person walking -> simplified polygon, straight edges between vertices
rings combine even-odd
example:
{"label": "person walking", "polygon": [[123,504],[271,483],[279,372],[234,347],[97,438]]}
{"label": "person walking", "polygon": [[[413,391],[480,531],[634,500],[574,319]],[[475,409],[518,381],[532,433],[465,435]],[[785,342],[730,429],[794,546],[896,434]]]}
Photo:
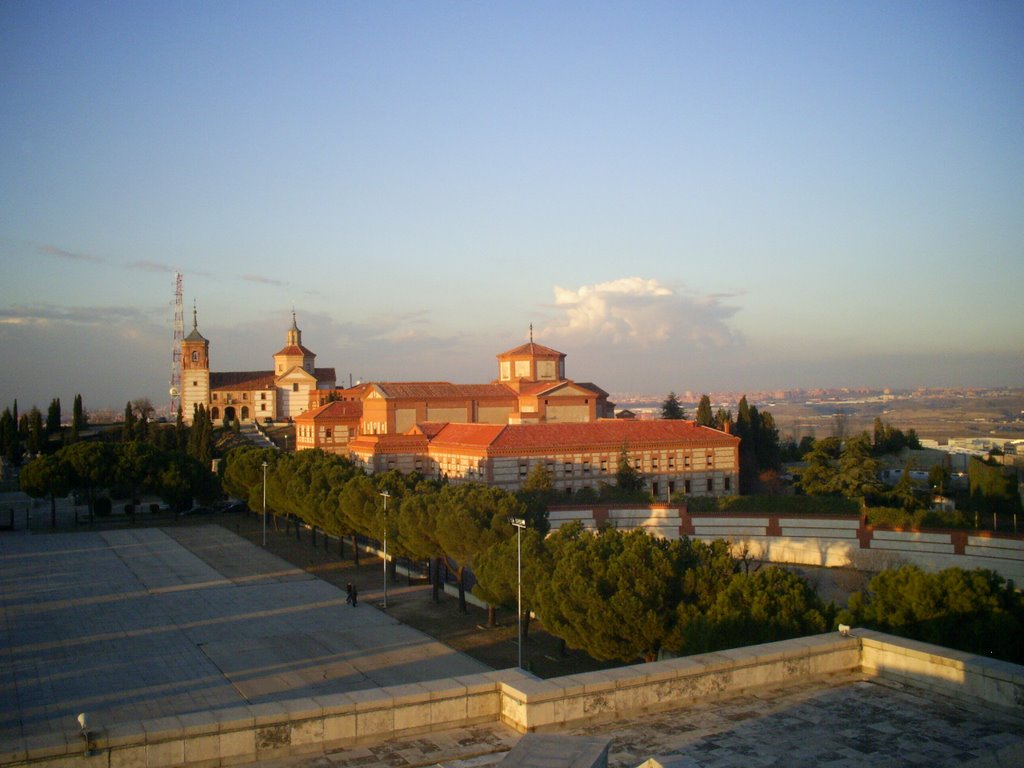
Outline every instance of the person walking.
{"label": "person walking", "polygon": [[346,603],[352,605],[353,601],[353,587],[352,583],[347,583],[346,588],[347,597],[346,598]]}
{"label": "person walking", "polygon": [[356,608],[358,597],[358,590],[356,585],[352,585],[351,594],[351,605]]}

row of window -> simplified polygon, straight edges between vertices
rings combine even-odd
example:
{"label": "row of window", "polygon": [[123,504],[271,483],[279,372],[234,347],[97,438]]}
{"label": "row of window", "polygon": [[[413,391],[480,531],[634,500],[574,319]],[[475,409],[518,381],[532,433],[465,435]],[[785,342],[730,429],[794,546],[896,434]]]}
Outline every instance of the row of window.
{"label": "row of window", "polygon": [[[238,396],[232,393],[226,393],[225,400],[229,401],[233,398],[238,398]],[[248,400],[248,392],[242,392],[240,398],[240,399],[244,401]],[[218,401],[218,392],[213,392],[211,396],[212,401]],[[267,400],[267,392],[261,392],[259,400]],[[194,386],[195,382],[193,382]]]}
{"label": "row of window", "polygon": [[[591,461],[585,460],[578,465],[572,461],[562,462],[562,470],[564,475],[571,476],[575,474],[577,466],[581,466],[582,475],[588,475],[592,473]],[[660,468],[659,459],[653,456],[649,461],[644,460],[638,470],[657,472]],[[519,474],[521,478],[527,476],[529,469],[529,462],[524,461],[519,464]],[[608,458],[602,458],[599,462],[599,474],[608,474]],[[715,465],[713,453],[709,452],[705,457],[705,466],[712,469]],[[675,456],[668,456],[667,461],[667,470],[672,471],[677,468]],[[555,475],[558,467],[555,461],[548,461],[546,466],[548,471]],[[692,469],[691,456],[685,455],[683,465],[683,469]],[[636,466],[636,460],[632,459],[633,466]]]}

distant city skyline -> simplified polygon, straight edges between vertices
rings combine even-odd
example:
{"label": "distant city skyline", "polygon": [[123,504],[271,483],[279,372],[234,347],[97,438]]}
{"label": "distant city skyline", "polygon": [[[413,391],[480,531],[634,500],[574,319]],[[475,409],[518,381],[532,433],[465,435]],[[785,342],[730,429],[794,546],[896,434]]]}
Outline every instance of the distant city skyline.
{"label": "distant city skyline", "polygon": [[170,376],[174,270],[184,272],[187,329],[194,300],[215,370],[262,369],[282,344],[293,310],[319,365],[336,367],[338,379],[490,381],[496,377],[496,354],[525,340],[532,322],[537,341],[567,353],[567,376],[614,392],[731,391],[826,387],[1023,386],[1024,352],[1018,308],[1024,265],[1024,5],[1003,3],[737,3],[707,6],[674,3],[432,4],[109,3],[32,2],[0,4],[0,88],[0,264],[0,398],[23,409],[82,394],[88,408],[117,408],[140,396],[164,405]]}

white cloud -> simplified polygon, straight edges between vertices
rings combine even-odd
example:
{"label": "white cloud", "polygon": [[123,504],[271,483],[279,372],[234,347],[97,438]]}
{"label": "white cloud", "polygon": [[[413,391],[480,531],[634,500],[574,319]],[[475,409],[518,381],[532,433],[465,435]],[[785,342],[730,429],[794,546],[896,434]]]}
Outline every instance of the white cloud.
{"label": "white cloud", "polygon": [[626,277],[612,281],[579,287],[575,290],[554,286],[555,306],[561,314],[543,330],[546,337],[580,345],[594,344],[647,347],[666,342],[683,341],[705,347],[721,348],[739,343],[739,335],[727,323],[739,308],[723,304],[723,295],[704,295],[679,293],[653,279]]}

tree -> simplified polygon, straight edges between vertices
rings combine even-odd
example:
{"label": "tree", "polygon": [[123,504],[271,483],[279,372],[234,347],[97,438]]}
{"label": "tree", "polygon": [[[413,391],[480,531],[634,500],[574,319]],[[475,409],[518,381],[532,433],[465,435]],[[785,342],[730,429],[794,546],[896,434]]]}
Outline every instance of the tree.
{"label": "tree", "polygon": [[889,493],[890,498],[895,505],[907,511],[912,511],[922,506],[916,494],[916,489],[911,476],[911,465],[908,461],[902,469],[900,477]]}
{"label": "tree", "polygon": [[61,407],[59,398],[53,398],[48,408],[46,420],[46,433],[47,437],[60,433],[61,427]]}
{"label": "tree", "polygon": [[971,457],[968,463],[968,471],[969,489],[972,508],[979,512],[998,514],[1012,514],[1021,512],[1021,502],[1014,474],[1000,464]]}
{"label": "tree", "polygon": [[45,442],[45,434],[42,415],[39,409],[34,405],[28,415],[28,431],[27,450],[30,455],[35,456],[41,453],[43,447]]}
{"label": "tree", "polygon": [[419,492],[403,497],[398,507],[398,534],[414,557],[425,559],[430,562],[432,593],[433,603],[440,603],[440,563],[446,552],[438,537],[436,522],[440,515],[440,495],[437,489],[424,488]]}
{"label": "tree", "polygon": [[[543,535],[534,528],[528,527],[520,532],[520,541],[514,533],[508,538],[499,538],[497,542],[477,556],[474,566],[474,572],[477,582],[473,589],[473,594],[491,606],[513,607],[517,605],[520,585],[518,547],[522,546],[522,561],[523,571],[533,573],[533,567],[542,557]],[[523,622],[524,630],[528,628],[533,595],[532,582],[526,578],[523,583],[523,616],[518,618]],[[493,610],[489,610],[489,623],[493,624]],[[524,640],[528,632],[524,631]]]}
{"label": "tree", "polygon": [[62,449],[57,454],[66,462],[72,471],[72,488],[85,493],[89,510],[90,524],[93,520],[96,508],[95,503],[97,490],[108,487],[113,481],[117,464],[117,458],[113,444],[101,442],[77,442]]}
{"label": "tree", "polygon": [[624,444],[620,450],[616,475],[616,487],[620,492],[628,494],[637,492],[643,490],[643,478],[640,472],[631,464],[628,451],[628,446]]}
{"label": "tree", "polygon": [[846,440],[841,452],[836,475],[836,489],[839,494],[848,498],[869,497],[879,492],[883,488],[877,477],[878,463],[872,456],[870,439],[866,432]]}
{"label": "tree", "polygon": [[946,467],[940,464],[936,464],[929,469],[928,478],[928,483],[933,492],[940,495],[944,495],[949,484],[950,478],[950,472]]}
{"label": "tree", "polygon": [[632,661],[639,658],[649,661],[655,658],[674,628],[677,606],[682,596],[681,566],[683,549],[682,542],[656,539],[639,530],[624,533],[614,529],[606,529],[596,534],[585,532],[579,522],[563,526],[548,538],[546,545],[549,556],[550,575],[536,584],[536,609],[545,627],[572,647],[583,649],[595,659]]}
{"label": "tree", "polygon": [[515,532],[508,520],[512,517],[523,517],[524,511],[523,506],[513,495],[499,489],[475,483],[467,483],[455,486],[447,486],[440,491],[440,514],[436,521],[436,536],[446,555],[454,561],[459,592],[459,610],[464,613],[468,612],[465,599],[465,578],[467,570],[473,568],[476,557],[485,551],[499,539],[509,537]]}
{"label": "tree", "polygon": [[733,422],[733,418],[731,412],[727,409],[719,408],[715,414],[714,425],[717,430],[730,432],[732,430]]}
{"label": "tree", "polygon": [[136,438],[135,429],[135,418],[134,411],[129,401],[125,406],[123,421],[122,438],[124,442],[132,441]]}
{"label": "tree", "polygon": [[6,408],[0,418],[0,450],[4,459],[14,465],[20,464],[22,456],[21,442],[18,433],[17,422],[10,408]]}
{"label": "tree", "polygon": [[713,427],[715,423],[709,396],[705,394],[701,398],[699,402],[696,414],[696,425],[701,426]]}
{"label": "tree", "polygon": [[74,399],[71,435],[71,442],[77,442],[80,438],[81,432],[87,425],[87,418],[84,409],[81,394],[76,394]]}
{"label": "tree", "polygon": [[686,418],[684,409],[682,407],[679,400],[674,392],[670,392],[661,407],[661,418],[671,420],[681,420]]}
{"label": "tree", "polygon": [[830,622],[825,608],[809,584],[797,574],[780,567],[772,567],[749,573],[735,573],[706,612],[693,617],[682,629],[680,650],[691,654],[769,642],[825,632]]}
{"label": "tree", "polygon": [[1024,597],[994,571],[979,569],[970,571],[954,568],[927,574],[915,565],[906,565],[900,568],[882,571],[871,579],[865,591],[851,594],[848,608],[839,615],[840,621],[985,656],[991,656],[1018,664],[1024,662]]}
{"label": "tree", "polygon": [[801,472],[797,485],[808,496],[824,496],[835,495],[838,491],[835,478],[836,472],[833,462],[837,458],[839,451],[839,439],[831,437],[814,442],[811,450],[802,457],[806,465]]}
{"label": "tree", "polygon": [[22,470],[20,476],[21,489],[30,496],[34,498],[49,497],[51,502],[51,527],[56,528],[56,517],[55,502],[57,497],[65,497],[72,488],[72,475],[70,469],[64,460],[59,455],[43,455],[28,463]]}

